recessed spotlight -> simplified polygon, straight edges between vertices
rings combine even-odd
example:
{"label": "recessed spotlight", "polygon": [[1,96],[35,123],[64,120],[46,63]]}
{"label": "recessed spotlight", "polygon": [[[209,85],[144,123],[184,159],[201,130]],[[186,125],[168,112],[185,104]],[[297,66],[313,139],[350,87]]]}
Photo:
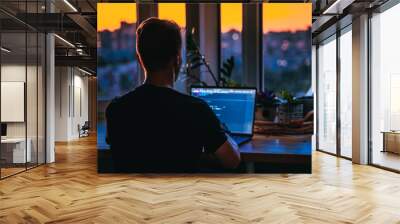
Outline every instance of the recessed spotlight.
{"label": "recessed spotlight", "polygon": [[8,53],[9,53],[12,51],[4,47],[1,47],[1,49],[0,47],[1,51]]}
{"label": "recessed spotlight", "polygon": [[53,35],[63,42],[73,48],[75,48],[75,45],[74,45],[70,42],[60,36],[56,34]]}
{"label": "recessed spotlight", "polygon": [[65,4],[67,4],[74,12],[78,12],[78,10],[67,0],[63,0]]}
{"label": "recessed spotlight", "polygon": [[78,67],[78,70],[82,71],[81,72],[90,76],[94,75],[93,74],[83,69]]}

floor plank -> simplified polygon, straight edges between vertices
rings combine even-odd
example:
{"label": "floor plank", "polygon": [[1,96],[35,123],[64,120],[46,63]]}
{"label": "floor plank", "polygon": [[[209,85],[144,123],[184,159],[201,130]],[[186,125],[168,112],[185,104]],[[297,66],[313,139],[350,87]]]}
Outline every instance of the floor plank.
{"label": "floor plank", "polygon": [[0,223],[400,223],[400,175],[368,166],[354,165],[349,161],[318,152],[313,152],[313,174],[251,174],[164,175],[150,174],[146,175],[108,174],[96,174],[96,138],[90,137],[68,144],[57,144],[56,153],[56,163],[40,167],[0,181]]}

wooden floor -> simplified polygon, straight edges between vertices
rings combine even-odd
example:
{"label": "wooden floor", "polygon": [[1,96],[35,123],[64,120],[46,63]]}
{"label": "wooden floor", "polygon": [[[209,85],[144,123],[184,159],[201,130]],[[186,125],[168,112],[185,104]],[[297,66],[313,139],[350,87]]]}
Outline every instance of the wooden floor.
{"label": "wooden floor", "polygon": [[57,163],[40,167],[0,181],[0,223],[174,223],[375,223],[400,223],[400,175],[368,166],[353,165],[348,161],[318,152],[313,153],[313,175],[266,174],[250,175],[246,174],[236,175],[229,174],[221,175],[119,175],[110,174],[100,176],[96,172],[96,146],[94,138],[87,138],[83,141],[57,145]]}
{"label": "wooden floor", "polygon": [[396,170],[400,170],[400,155],[398,154],[393,153],[389,152],[383,152],[376,150],[373,154],[373,163],[381,166],[390,168]]}

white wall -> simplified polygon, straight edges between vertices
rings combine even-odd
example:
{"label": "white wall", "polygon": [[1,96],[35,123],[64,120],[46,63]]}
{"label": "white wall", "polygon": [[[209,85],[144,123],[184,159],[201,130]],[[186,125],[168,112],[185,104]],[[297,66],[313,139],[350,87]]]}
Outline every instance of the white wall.
{"label": "white wall", "polygon": [[70,69],[67,67],[56,67],[55,70],[55,110],[55,141],[67,141],[68,139],[69,127],[68,122],[69,116],[69,97],[68,92],[69,94],[70,76]]}
{"label": "white wall", "polygon": [[[26,69],[25,64],[23,65],[15,64],[1,65],[1,81],[7,82],[8,81],[12,81],[25,82],[26,84]],[[10,122],[12,123],[7,123],[7,136],[10,137],[25,137],[25,122]],[[28,73],[29,75],[34,68],[35,67],[30,66],[28,66]],[[36,92],[34,93],[27,93],[28,97],[31,96],[36,96]],[[1,110],[7,110],[7,108],[1,108]],[[28,120],[30,120],[29,117]]]}
{"label": "white wall", "polygon": [[[25,134],[29,140],[32,158],[32,162],[44,163],[44,152],[45,148],[44,135],[45,133],[44,128],[45,124],[44,115],[44,79],[43,81],[44,76],[41,66],[36,66],[14,63],[12,64],[3,64],[1,67],[1,82],[24,82],[26,85],[26,105],[23,106],[22,113],[26,113],[26,120],[22,122],[7,122],[7,138],[24,138]],[[1,110],[13,110],[10,108],[2,107]],[[35,160],[39,159],[39,161]],[[1,96],[4,97],[8,96]]]}
{"label": "white wall", "polygon": [[88,78],[81,72],[78,69],[70,67],[56,67],[56,75],[55,108],[55,141],[70,141],[79,138],[78,125],[83,125],[85,121],[88,121],[89,114],[88,107]]}

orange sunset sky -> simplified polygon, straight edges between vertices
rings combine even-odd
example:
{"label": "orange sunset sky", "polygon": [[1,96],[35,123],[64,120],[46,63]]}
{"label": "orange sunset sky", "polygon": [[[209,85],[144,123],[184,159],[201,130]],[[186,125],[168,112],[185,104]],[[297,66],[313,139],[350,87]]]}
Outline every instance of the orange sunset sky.
{"label": "orange sunset sky", "polygon": [[[263,3],[263,31],[264,33],[272,31],[289,31],[304,30],[311,26],[311,3]],[[113,31],[119,28],[122,21],[130,23],[136,22],[136,3],[98,3],[98,31],[108,30]],[[221,3],[221,27],[222,33],[232,29],[242,30],[242,3]],[[186,23],[186,12],[184,3],[159,3],[158,13],[160,18],[173,20],[178,23],[181,27],[185,27]]]}

